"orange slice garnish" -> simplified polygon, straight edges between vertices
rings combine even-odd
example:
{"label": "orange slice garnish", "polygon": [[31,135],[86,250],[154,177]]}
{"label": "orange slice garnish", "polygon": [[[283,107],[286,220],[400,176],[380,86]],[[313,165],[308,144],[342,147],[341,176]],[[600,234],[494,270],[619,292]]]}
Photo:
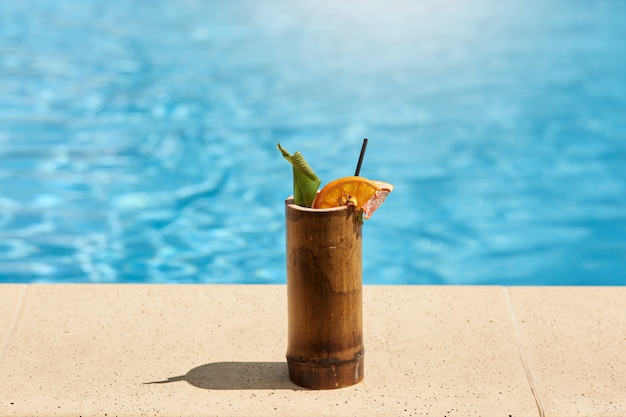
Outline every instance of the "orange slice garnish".
{"label": "orange slice garnish", "polygon": [[393,189],[393,185],[382,182],[369,180],[363,177],[355,176],[340,178],[329,183],[320,190],[315,199],[312,206],[314,208],[330,208],[351,204],[359,211],[363,211],[365,218],[369,218],[374,211],[380,206],[386,197]]}

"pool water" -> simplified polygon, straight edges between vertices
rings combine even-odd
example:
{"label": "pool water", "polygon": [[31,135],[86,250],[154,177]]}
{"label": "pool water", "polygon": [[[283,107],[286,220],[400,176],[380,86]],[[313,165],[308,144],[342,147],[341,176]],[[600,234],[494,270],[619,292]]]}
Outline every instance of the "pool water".
{"label": "pool water", "polygon": [[364,136],[370,139],[361,175],[394,183],[396,189],[363,229],[363,280],[369,284],[626,284],[626,24],[626,3],[614,0],[410,1],[198,1],[85,0],[80,1],[0,1],[0,282],[285,283],[284,198],[291,193],[291,168],[276,149],[277,141],[290,151],[300,150],[324,182],[353,173]]}

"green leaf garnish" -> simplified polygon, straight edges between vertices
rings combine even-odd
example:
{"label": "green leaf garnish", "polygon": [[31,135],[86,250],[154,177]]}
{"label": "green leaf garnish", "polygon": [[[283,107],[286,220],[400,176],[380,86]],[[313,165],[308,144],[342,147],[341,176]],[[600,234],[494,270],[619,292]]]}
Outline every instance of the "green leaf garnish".
{"label": "green leaf garnish", "polygon": [[321,181],[313,171],[299,151],[296,152],[292,155],[287,152],[278,142],[277,147],[281,152],[284,158],[292,164],[294,191],[294,203],[297,205],[312,208],[313,200],[315,199],[318,188],[321,183]]}

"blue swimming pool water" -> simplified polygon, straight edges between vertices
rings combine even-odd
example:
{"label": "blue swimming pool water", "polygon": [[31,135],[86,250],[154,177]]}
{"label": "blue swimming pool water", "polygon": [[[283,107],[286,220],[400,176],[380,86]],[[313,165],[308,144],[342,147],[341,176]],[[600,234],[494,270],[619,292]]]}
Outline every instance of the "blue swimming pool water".
{"label": "blue swimming pool water", "polygon": [[79,1],[0,1],[0,282],[161,282],[284,283],[284,199],[291,191],[291,169],[274,147],[279,140],[289,151],[301,150],[324,182],[353,173],[363,137],[370,139],[361,175],[394,183],[397,189],[364,228],[364,279],[365,283],[526,284],[626,284],[626,24],[626,3],[619,1],[540,0],[312,1],[85,0]]}

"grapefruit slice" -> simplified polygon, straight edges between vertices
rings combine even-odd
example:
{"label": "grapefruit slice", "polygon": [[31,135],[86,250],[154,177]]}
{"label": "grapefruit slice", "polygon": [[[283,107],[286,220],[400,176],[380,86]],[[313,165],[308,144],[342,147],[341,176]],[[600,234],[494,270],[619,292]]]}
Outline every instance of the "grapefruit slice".
{"label": "grapefruit slice", "polygon": [[369,219],[374,212],[380,207],[385,200],[388,195],[393,191],[394,186],[391,184],[379,181],[373,181],[379,188],[379,190],[375,192],[374,196],[369,199],[362,207],[364,214],[364,218]]}

